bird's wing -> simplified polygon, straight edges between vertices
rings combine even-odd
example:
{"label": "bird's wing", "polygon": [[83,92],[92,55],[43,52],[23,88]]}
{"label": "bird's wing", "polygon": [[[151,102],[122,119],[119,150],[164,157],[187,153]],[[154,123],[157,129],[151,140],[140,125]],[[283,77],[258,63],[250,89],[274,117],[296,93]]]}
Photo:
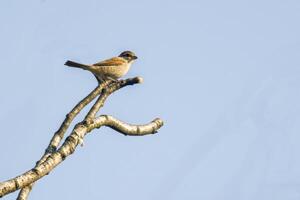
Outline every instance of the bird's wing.
{"label": "bird's wing", "polygon": [[121,65],[126,64],[127,61],[124,59],[119,57],[115,57],[110,59],[109,59],[102,61],[101,61],[97,63],[93,64],[93,66],[117,66]]}

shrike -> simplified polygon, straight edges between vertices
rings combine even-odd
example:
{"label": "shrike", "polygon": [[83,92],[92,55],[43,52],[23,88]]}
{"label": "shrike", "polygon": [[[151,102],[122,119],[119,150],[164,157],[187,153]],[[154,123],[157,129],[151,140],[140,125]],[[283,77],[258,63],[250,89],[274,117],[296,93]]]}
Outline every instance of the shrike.
{"label": "shrike", "polygon": [[72,67],[80,68],[92,72],[95,76],[97,78],[98,82],[102,82],[108,80],[116,80],[120,78],[126,74],[130,68],[133,61],[137,59],[138,58],[133,52],[129,51],[123,51],[118,57],[114,57],[91,65],[87,64],[83,64],[71,61],[68,60],[65,64],[66,65]]}

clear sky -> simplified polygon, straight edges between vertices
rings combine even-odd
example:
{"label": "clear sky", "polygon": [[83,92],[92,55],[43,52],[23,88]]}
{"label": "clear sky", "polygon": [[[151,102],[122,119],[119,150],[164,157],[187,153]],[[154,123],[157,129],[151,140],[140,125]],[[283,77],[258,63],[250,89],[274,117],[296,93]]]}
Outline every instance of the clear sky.
{"label": "clear sky", "polygon": [[[165,125],[158,134],[144,137],[125,137],[108,128],[103,128],[94,131],[85,138],[85,146],[80,148],[48,176],[39,181],[29,199],[75,199],[170,200],[296,200],[300,199],[300,135],[300,91],[300,4],[299,0],[205,1],[164,1],[160,0],[142,1],[134,0],[120,1],[30,0],[24,1],[0,0],[0,64],[1,68],[0,79],[0,120],[1,128],[0,153],[1,157],[0,180],[11,178],[31,168],[42,154],[50,139],[70,109],[97,85],[92,75],[82,70],[64,67],[64,62],[69,59],[86,63],[91,63],[117,55],[124,50],[132,50],[140,57],[126,77],[143,76],[144,84],[125,88],[111,96],[100,114],[110,114],[129,123],[146,123],[157,117],[164,119]],[[3,199],[16,199],[16,192]],[[80,121],[84,115],[82,114],[75,120]]]}

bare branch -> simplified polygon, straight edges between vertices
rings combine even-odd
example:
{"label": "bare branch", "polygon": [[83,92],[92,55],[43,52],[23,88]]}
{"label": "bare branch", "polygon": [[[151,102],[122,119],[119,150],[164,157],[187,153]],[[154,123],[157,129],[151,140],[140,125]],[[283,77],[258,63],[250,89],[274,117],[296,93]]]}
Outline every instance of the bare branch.
{"label": "bare branch", "polygon": [[[67,114],[65,119],[58,130],[55,132],[47,148],[46,149],[44,154],[40,160],[36,162],[36,166],[40,165],[41,163],[45,161],[48,156],[52,153],[55,152],[58,146],[63,138],[65,133],[69,127],[74,118],[79,114],[81,110],[100,94],[101,92],[110,82],[102,82],[104,83],[100,84],[91,92],[83,99]],[[23,188],[20,192],[17,198],[17,200],[26,200],[30,191],[31,191],[34,183],[27,187]]]}
{"label": "bare branch", "polygon": [[[67,116],[60,128],[55,134],[52,139],[44,155],[34,168],[19,176],[1,183],[0,184],[0,197],[17,190],[22,189],[18,197],[19,200],[23,200],[27,199],[28,195],[31,190],[33,183],[49,173],[68,156],[74,152],[79,143],[80,145],[85,135],[95,129],[104,126],[109,127],[125,135],[139,136],[156,133],[159,128],[163,125],[163,121],[158,118],[147,124],[143,125],[134,125],[128,124],[108,115],[102,115],[96,118],[95,117],[100,108],[102,107],[107,97],[115,91],[125,86],[131,85],[142,82],[142,78],[136,76],[136,78],[104,83],[96,88],[84,99],[78,104],[75,107]],[[90,110],[85,118],[85,120],[75,125],[73,130],[58,150],[56,149],[62,139],[64,134],[72,121],[82,108],[95,98],[102,90],[101,94],[96,102]]]}
{"label": "bare branch", "polygon": [[50,142],[46,151],[50,151],[50,153],[53,151],[55,151],[61,140],[64,136],[64,134],[70,125],[74,118],[78,115],[80,111],[101,93],[101,91],[111,82],[107,81],[109,82],[104,82],[96,87],[91,93],[82,100],[67,114],[65,119],[59,129],[55,133],[53,137]]}
{"label": "bare branch", "polygon": [[[47,148],[43,157],[37,162],[36,166],[40,165],[41,163],[45,161],[48,156],[52,153],[56,151],[56,149],[64,135],[64,134],[72,121],[79,112],[98,95],[100,94],[99,98],[90,110],[85,118],[86,123],[91,123],[96,114],[103,105],[108,96],[115,91],[119,89],[128,85],[134,85],[132,84],[142,83],[143,79],[141,77],[129,78],[131,79],[122,80],[112,83],[112,81],[108,81],[104,82],[97,87],[85,98],[76,105],[69,114],[66,115],[66,118],[59,129],[54,135],[50,143]],[[34,184],[35,183],[31,183],[28,187],[22,188],[16,200],[26,200]],[[80,143],[82,143],[81,141],[80,139]]]}
{"label": "bare branch", "polygon": [[120,121],[116,119],[111,116],[104,115],[95,119],[93,124],[88,125],[82,122],[77,124],[71,134],[67,137],[65,141],[59,149],[55,152],[50,155],[44,162],[30,170],[19,176],[7,181],[0,183],[0,197],[24,187],[27,186],[41,178],[49,173],[59,164],[67,157],[73,153],[80,142],[86,134],[90,132],[94,129],[103,126],[108,126],[126,135],[144,135],[156,133],[156,132],[163,124],[162,120],[158,119],[154,120],[148,124],[144,125],[130,125]]}
{"label": "bare branch", "polygon": [[163,122],[161,119],[157,118],[155,119],[151,122],[147,124],[143,125],[136,125],[128,124],[108,115],[102,115],[95,119],[93,126],[96,128],[100,128],[102,126],[106,126],[111,128],[126,136],[142,136],[150,134],[155,134],[158,129],[163,126]]}

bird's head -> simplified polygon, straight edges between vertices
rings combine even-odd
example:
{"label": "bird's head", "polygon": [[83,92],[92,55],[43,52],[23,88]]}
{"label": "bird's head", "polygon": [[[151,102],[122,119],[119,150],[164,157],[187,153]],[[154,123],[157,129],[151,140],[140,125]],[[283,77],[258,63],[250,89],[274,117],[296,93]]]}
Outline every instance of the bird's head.
{"label": "bird's head", "polygon": [[137,59],[138,58],[133,52],[129,51],[125,51],[123,52],[118,56],[125,59],[129,62],[130,62]]}

